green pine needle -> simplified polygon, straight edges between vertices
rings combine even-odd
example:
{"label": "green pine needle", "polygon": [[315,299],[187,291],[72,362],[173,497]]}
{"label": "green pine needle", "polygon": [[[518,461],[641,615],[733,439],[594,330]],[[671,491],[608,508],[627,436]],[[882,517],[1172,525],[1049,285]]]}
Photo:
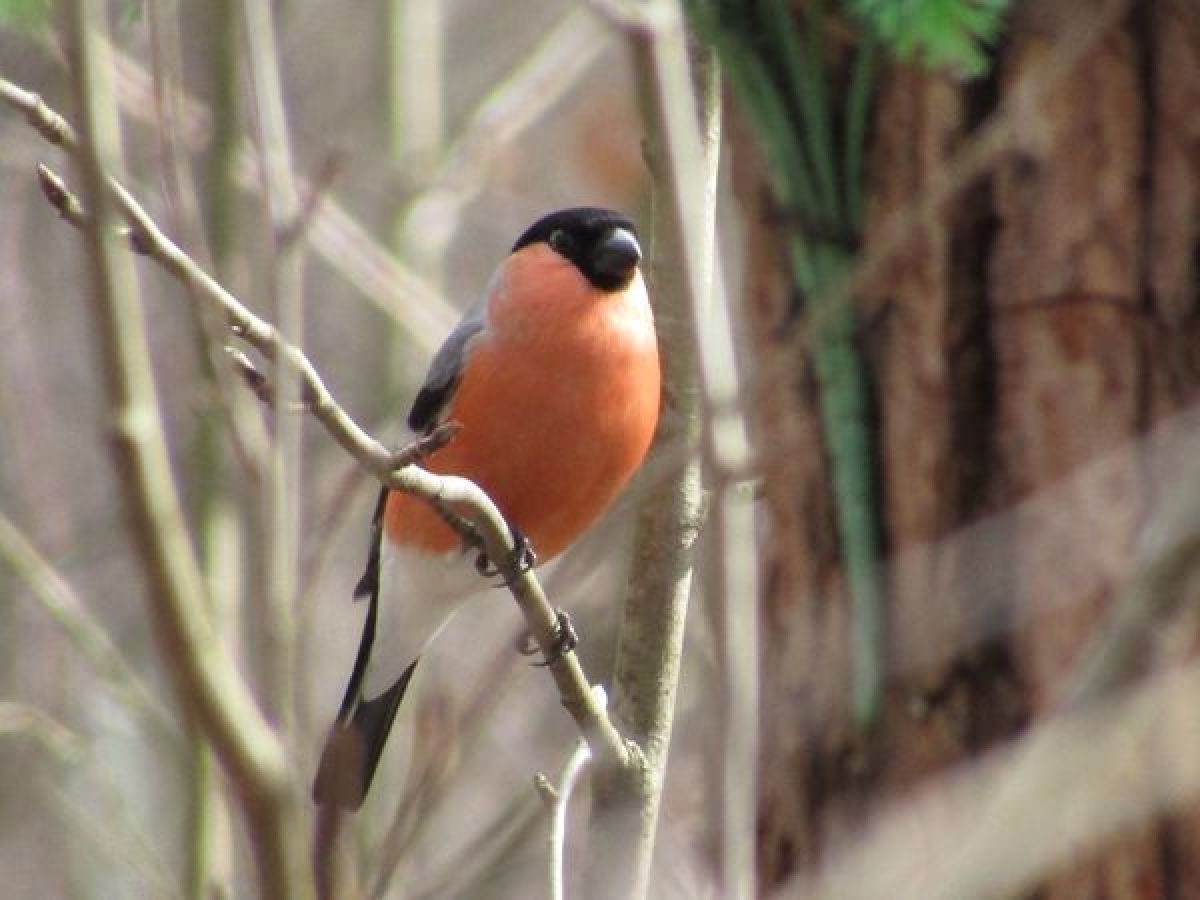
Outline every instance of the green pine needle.
{"label": "green pine needle", "polygon": [[900,59],[915,59],[930,68],[951,70],[961,75],[976,76],[984,73],[988,65],[985,47],[996,39],[1011,0],[847,0],[848,5]]}

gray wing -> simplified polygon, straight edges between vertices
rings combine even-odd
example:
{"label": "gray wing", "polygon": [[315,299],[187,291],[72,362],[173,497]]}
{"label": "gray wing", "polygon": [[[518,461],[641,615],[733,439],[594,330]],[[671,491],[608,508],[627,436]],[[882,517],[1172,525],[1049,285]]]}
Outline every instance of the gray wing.
{"label": "gray wing", "polygon": [[451,399],[458,384],[469,346],[485,327],[485,302],[481,300],[474,305],[448,336],[434,356],[424,381],[412,405],[407,421],[410,428],[416,433],[427,433],[439,423],[440,417]]}

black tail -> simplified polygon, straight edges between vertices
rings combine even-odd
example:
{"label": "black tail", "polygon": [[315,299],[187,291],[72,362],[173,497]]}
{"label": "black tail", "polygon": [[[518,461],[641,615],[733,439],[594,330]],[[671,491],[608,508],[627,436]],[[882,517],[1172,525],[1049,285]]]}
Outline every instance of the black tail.
{"label": "black tail", "polygon": [[363,700],[362,689],[375,636],[380,586],[380,549],[382,537],[382,522],[388,491],[385,487],[380,493],[372,520],[371,543],[366,570],[355,591],[355,597],[369,597],[369,606],[362,637],[350,679],[335,723],[331,729],[322,754],[313,788],[314,801],[347,809],[358,809],[364,800],[377,767],[385,743],[417,662],[413,661],[391,687],[373,699]]}
{"label": "black tail", "polygon": [[399,706],[417,664],[414,660],[391,687],[373,700],[358,702],[348,720],[341,718],[334,724],[326,741],[313,787],[313,796],[316,803],[333,805],[346,809],[357,810],[362,804],[371,784]]}

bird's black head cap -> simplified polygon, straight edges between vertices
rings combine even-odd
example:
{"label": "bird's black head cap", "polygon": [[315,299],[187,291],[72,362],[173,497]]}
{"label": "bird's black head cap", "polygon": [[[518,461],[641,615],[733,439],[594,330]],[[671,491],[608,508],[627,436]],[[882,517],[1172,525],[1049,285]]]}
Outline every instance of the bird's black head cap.
{"label": "bird's black head cap", "polygon": [[629,284],[642,257],[633,222],[621,213],[608,209],[592,207],[580,207],[558,211],[539,219],[518,239],[513,248],[514,253],[528,246],[544,242],[575,265],[591,284],[605,291],[619,291]]}

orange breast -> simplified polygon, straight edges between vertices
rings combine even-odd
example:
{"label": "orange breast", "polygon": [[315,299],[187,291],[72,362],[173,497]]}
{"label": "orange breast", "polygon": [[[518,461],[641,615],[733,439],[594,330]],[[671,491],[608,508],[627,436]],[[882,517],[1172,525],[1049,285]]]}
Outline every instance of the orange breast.
{"label": "orange breast", "polygon": [[[489,328],[471,352],[447,417],[464,426],[455,440],[428,460],[429,470],[468,477],[486,490],[509,521],[524,533],[542,562],[556,556],[604,512],[642,461],[653,435],[659,411],[660,371],[653,322],[640,275],[621,294],[605,294],[592,289],[573,267],[544,245],[524,249],[509,260],[489,307]],[[460,540],[425,503],[398,492],[390,497],[384,523],[392,541],[442,553],[454,549]]]}

